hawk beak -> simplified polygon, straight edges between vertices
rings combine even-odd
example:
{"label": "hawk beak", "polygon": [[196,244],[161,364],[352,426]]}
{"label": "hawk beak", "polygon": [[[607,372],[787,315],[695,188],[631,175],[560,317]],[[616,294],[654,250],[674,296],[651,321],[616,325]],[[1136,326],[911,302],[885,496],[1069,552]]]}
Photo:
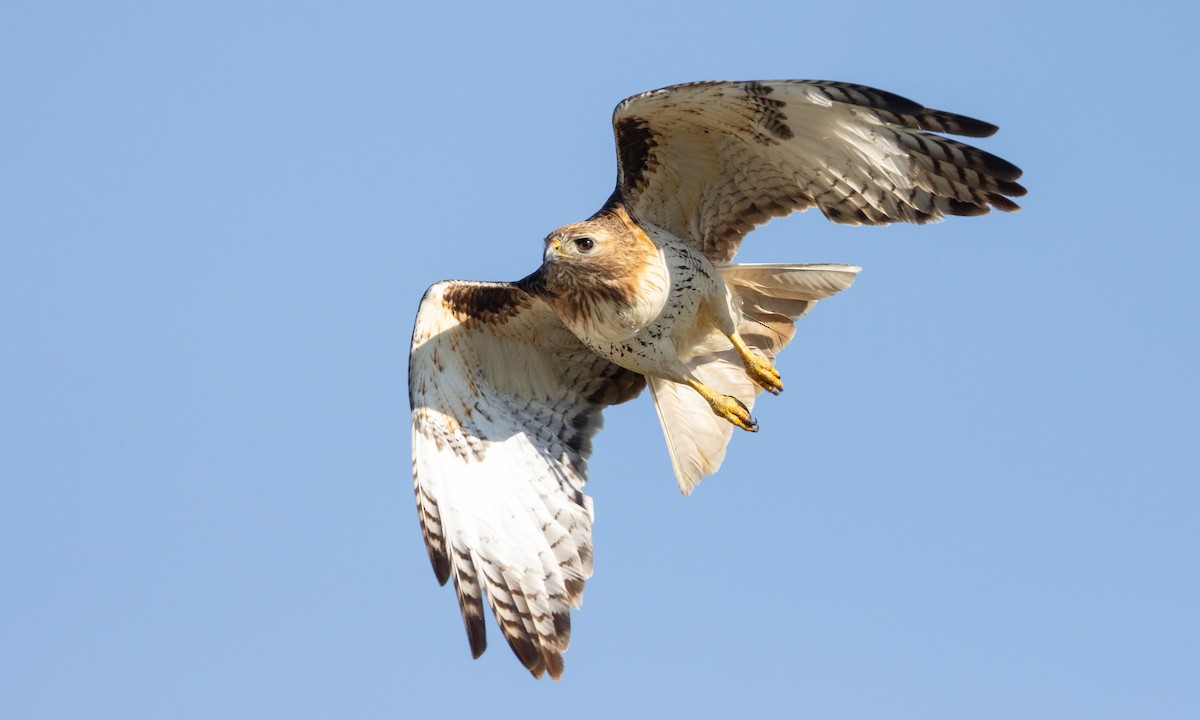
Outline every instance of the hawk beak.
{"label": "hawk beak", "polygon": [[555,259],[555,258],[559,253],[561,242],[559,239],[555,238],[547,243],[544,253],[544,262],[549,262]]}

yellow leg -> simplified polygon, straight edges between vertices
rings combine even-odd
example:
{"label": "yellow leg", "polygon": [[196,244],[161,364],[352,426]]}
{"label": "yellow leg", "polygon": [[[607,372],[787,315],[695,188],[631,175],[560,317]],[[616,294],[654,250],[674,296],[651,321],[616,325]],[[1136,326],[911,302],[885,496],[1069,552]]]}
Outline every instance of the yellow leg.
{"label": "yellow leg", "polygon": [[744,404],[735,397],[722,394],[696,379],[689,379],[688,384],[700,394],[708,402],[714,413],[738,427],[750,432],[757,432],[758,424],[751,416],[749,411]]}
{"label": "yellow leg", "polygon": [[735,333],[728,337],[742,359],[748,377],[765,390],[777,395],[784,390],[780,375],[768,360],[758,355],[744,343],[740,336]]}

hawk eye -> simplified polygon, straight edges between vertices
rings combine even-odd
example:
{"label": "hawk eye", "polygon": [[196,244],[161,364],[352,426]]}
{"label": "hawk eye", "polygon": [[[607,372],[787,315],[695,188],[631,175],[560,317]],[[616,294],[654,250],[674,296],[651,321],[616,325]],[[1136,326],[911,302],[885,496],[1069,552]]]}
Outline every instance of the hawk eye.
{"label": "hawk eye", "polygon": [[589,253],[594,247],[594,241],[589,237],[583,236],[585,237],[579,237],[574,239],[574,244],[581,253]]}

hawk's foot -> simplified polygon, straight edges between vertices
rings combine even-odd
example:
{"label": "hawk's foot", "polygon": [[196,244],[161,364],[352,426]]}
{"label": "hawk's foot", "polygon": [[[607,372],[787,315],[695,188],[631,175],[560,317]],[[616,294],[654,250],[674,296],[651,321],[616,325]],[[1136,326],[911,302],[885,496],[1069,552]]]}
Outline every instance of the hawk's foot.
{"label": "hawk's foot", "polygon": [[758,432],[758,423],[751,415],[746,405],[733,396],[725,395],[698,381],[688,383],[700,393],[709,404],[715,414],[741,429],[751,432]]}
{"label": "hawk's foot", "polygon": [[763,389],[776,395],[782,392],[784,388],[779,373],[770,361],[756,353],[744,343],[738,335],[734,334],[730,338],[735,348],[741,357],[747,376]]}
{"label": "hawk's foot", "polygon": [[743,363],[748,377],[765,390],[777,395],[784,390],[780,375],[770,362],[764,358],[752,354],[743,356]]}
{"label": "hawk's foot", "polygon": [[758,423],[750,414],[744,403],[732,396],[725,395],[720,398],[721,402],[717,403],[709,402],[716,414],[744,430],[754,432],[758,432]]}

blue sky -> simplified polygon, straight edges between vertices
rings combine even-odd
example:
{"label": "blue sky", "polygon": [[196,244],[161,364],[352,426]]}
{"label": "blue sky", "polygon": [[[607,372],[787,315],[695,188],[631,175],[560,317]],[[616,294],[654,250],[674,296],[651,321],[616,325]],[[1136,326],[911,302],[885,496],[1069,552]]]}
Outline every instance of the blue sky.
{"label": "blue sky", "polygon": [[[5,3],[0,16],[0,697],[11,718],[492,717],[779,716],[834,718],[1189,717],[1200,704],[1200,497],[1195,200],[1194,4],[967,4],[950,8],[871,2],[854,4],[609,3],[409,10],[395,4]],[[680,498],[648,397],[609,412],[591,466],[597,557],[561,683],[533,682],[490,627],[491,650],[471,662],[452,591],[434,582],[412,505],[405,373],[412,320],[423,288],[439,278],[517,279],[537,266],[547,231],[588,215],[608,196],[615,174],[609,112],[622,97],[679,81],[787,77],[866,83],[1002,126],[983,146],[1026,170],[1024,212],[886,229],[838,227],[811,213],[778,221],[750,236],[740,261],[849,262],[865,267],[854,288],[816,307],[779,363],[789,390],[755,408],[763,432],[736,438],[722,472]]]}

